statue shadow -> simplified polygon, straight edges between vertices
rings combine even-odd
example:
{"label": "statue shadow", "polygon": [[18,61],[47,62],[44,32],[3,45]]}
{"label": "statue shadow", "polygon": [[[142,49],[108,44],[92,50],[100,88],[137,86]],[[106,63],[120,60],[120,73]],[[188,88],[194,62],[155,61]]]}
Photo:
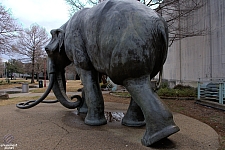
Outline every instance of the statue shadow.
{"label": "statue shadow", "polygon": [[[107,127],[105,126],[110,126],[111,130],[112,128],[121,129],[128,129],[128,127],[126,126],[122,126],[120,120],[121,122],[120,117],[121,117],[120,115],[118,120],[115,120],[115,118],[113,118],[113,114],[110,113],[112,112],[105,112],[106,117],[108,124],[109,125],[97,126],[90,126],[85,124],[84,122],[86,115],[85,113],[79,113],[76,111],[67,111],[62,119],[62,122],[68,126],[72,127],[70,128],[75,128],[83,130],[100,130],[98,131],[106,130]],[[176,143],[173,141],[167,138],[165,138],[151,145],[150,147],[156,149],[171,149],[176,148]],[[139,127],[139,129],[142,129],[146,127],[144,125],[143,127]]]}
{"label": "statue shadow", "polygon": [[151,145],[151,148],[158,149],[171,149],[176,147],[176,146],[175,142],[167,138],[165,138]]}
{"label": "statue shadow", "polygon": [[[78,113],[78,111],[67,111],[62,119],[62,122],[67,125],[73,128],[78,128],[84,130],[92,130],[94,129],[98,130],[102,130],[102,127],[103,129],[105,125],[98,126],[94,126],[86,125],[84,122],[86,115],[86,113]],[[108,124],[107,126],[111,125],[110,126],[112,127],[114,125],[120,128],[125,128],[121,124],[122,117],[125,115],[121,112],[105,112],[105,116]]]}

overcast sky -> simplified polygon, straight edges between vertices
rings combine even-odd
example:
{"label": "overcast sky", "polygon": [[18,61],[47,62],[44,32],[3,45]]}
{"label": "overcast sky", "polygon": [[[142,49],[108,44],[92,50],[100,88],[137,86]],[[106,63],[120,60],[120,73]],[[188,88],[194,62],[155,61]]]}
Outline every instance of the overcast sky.
{"label": "overcast sky", "polygon": [[[65,0],[0,0],[0,2],[6,9],[10,9],[12,14],[13,18],[17,19],[18,23],[22,25],[23,28],[29,28],[33,23],[37,23],[40,26],[45,28],[48,33],[50,33],[50,30],[58,28],[66,22],[69,18],[69,7],[66,3]],[[87,0],[83,0],[81,1],[85,1]]]}
{"label": "overcast sky", "polygon": [[49,33],[51,29],[54,29],[59,27],[66,22],[69,18],[69,14],[68,9],[69,11],[69,7],[66,3],[65,0],[0,0],[0,3],[7,9],[11,9],[11,13],[12,13],[14,18],[17,19],[19,24],[21,24],[25,28],[29,28],[31,24],[36,23],[41,26],[45,28],[46,28],[47,32]]}
{"label": "overcast sky", "polygon": [[[66,3],[65,0],[0,0],[0,2],[6,9],[10,9],[12,14],[13,18],[17,19],[17,22],[22,25],[23,28],[30,28],[30,27],[33,23],[37,23],[40,26],[45,28],[48,33],[50,33],[50,30],[58,28],[66,22],[69,18],[69,7]],[[1,55],[3,61],[7,61],[5,60],[12,58],[10,57],[5,55]]]}

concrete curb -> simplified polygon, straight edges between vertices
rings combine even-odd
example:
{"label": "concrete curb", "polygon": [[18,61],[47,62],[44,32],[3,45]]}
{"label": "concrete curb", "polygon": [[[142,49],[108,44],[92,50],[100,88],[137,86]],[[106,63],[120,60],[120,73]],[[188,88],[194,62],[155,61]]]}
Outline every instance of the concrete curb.
{"label": "concrete curb", "polygon": [[225,105],[219,103],[206,100],[197,99],[196,102],[198,104],[211,107],[214,108],[225,111]]}

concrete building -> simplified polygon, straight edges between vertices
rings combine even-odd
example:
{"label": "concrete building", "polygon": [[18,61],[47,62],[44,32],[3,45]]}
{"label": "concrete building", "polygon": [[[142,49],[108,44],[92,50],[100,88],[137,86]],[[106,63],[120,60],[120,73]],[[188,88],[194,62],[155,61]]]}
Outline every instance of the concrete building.
{"label": "concrete building", "polygon": [[177,84],[180,83],[196,83],[200,78],[206,80],[218,78],[225,78],[225,0],[202,0],[205,4],[199,9],[194,12],[191,16],[186,19],[181,21],[180,26],[185,25],[201,30],[205,29],[207,34],[203,36],[188,37],[178,41],[175,41],[169,49],[168,54],[167,60],[164,66],[163,78],[173,82]]}

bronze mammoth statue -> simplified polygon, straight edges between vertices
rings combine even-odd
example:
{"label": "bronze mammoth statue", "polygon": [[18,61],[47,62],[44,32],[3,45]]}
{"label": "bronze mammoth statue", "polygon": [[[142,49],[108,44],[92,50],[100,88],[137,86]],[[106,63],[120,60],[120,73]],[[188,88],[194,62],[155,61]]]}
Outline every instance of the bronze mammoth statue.
{"label": "bronze mammoth statue", "polygon": [[107,123],[104,114],[104,103],[102,94],[100,88],[98,74],[101,73],[106,74],[113,82],[124,86],[132,96],[132,100],[127,113],[122,122],[122,124],[129,126],[136,126],[143,125],[143,119],[145,119],[146,127],[146,131],[142,140],[142,145],[149,146],[154,143],[179,131],[179,129],[174,123],[172,114],[170,112],[153,91],[150,84],[150,80],[158,74],[162,69],[167,56],[168,44],[168,30],[167,25],[163,18],[159,16],[156,12],[145,5],[135,0],[107,0],[91,8],[86,8],[77,12],[63,25],[59,28],[51,31],[52,38],[45,49],[48,55],[50,64],[51,85],[53,86],[53,90],[58,100],[66,107],[71,109],[79,107],[82,109],[82,99],[78,97],[78,102],[71,102],[65,92],[65,81],[64,70],[67,65],[74,63],[77,71],[83,83],[83,93],[87,107],[87,114],[84,122],[89,125],[102,125]]}

